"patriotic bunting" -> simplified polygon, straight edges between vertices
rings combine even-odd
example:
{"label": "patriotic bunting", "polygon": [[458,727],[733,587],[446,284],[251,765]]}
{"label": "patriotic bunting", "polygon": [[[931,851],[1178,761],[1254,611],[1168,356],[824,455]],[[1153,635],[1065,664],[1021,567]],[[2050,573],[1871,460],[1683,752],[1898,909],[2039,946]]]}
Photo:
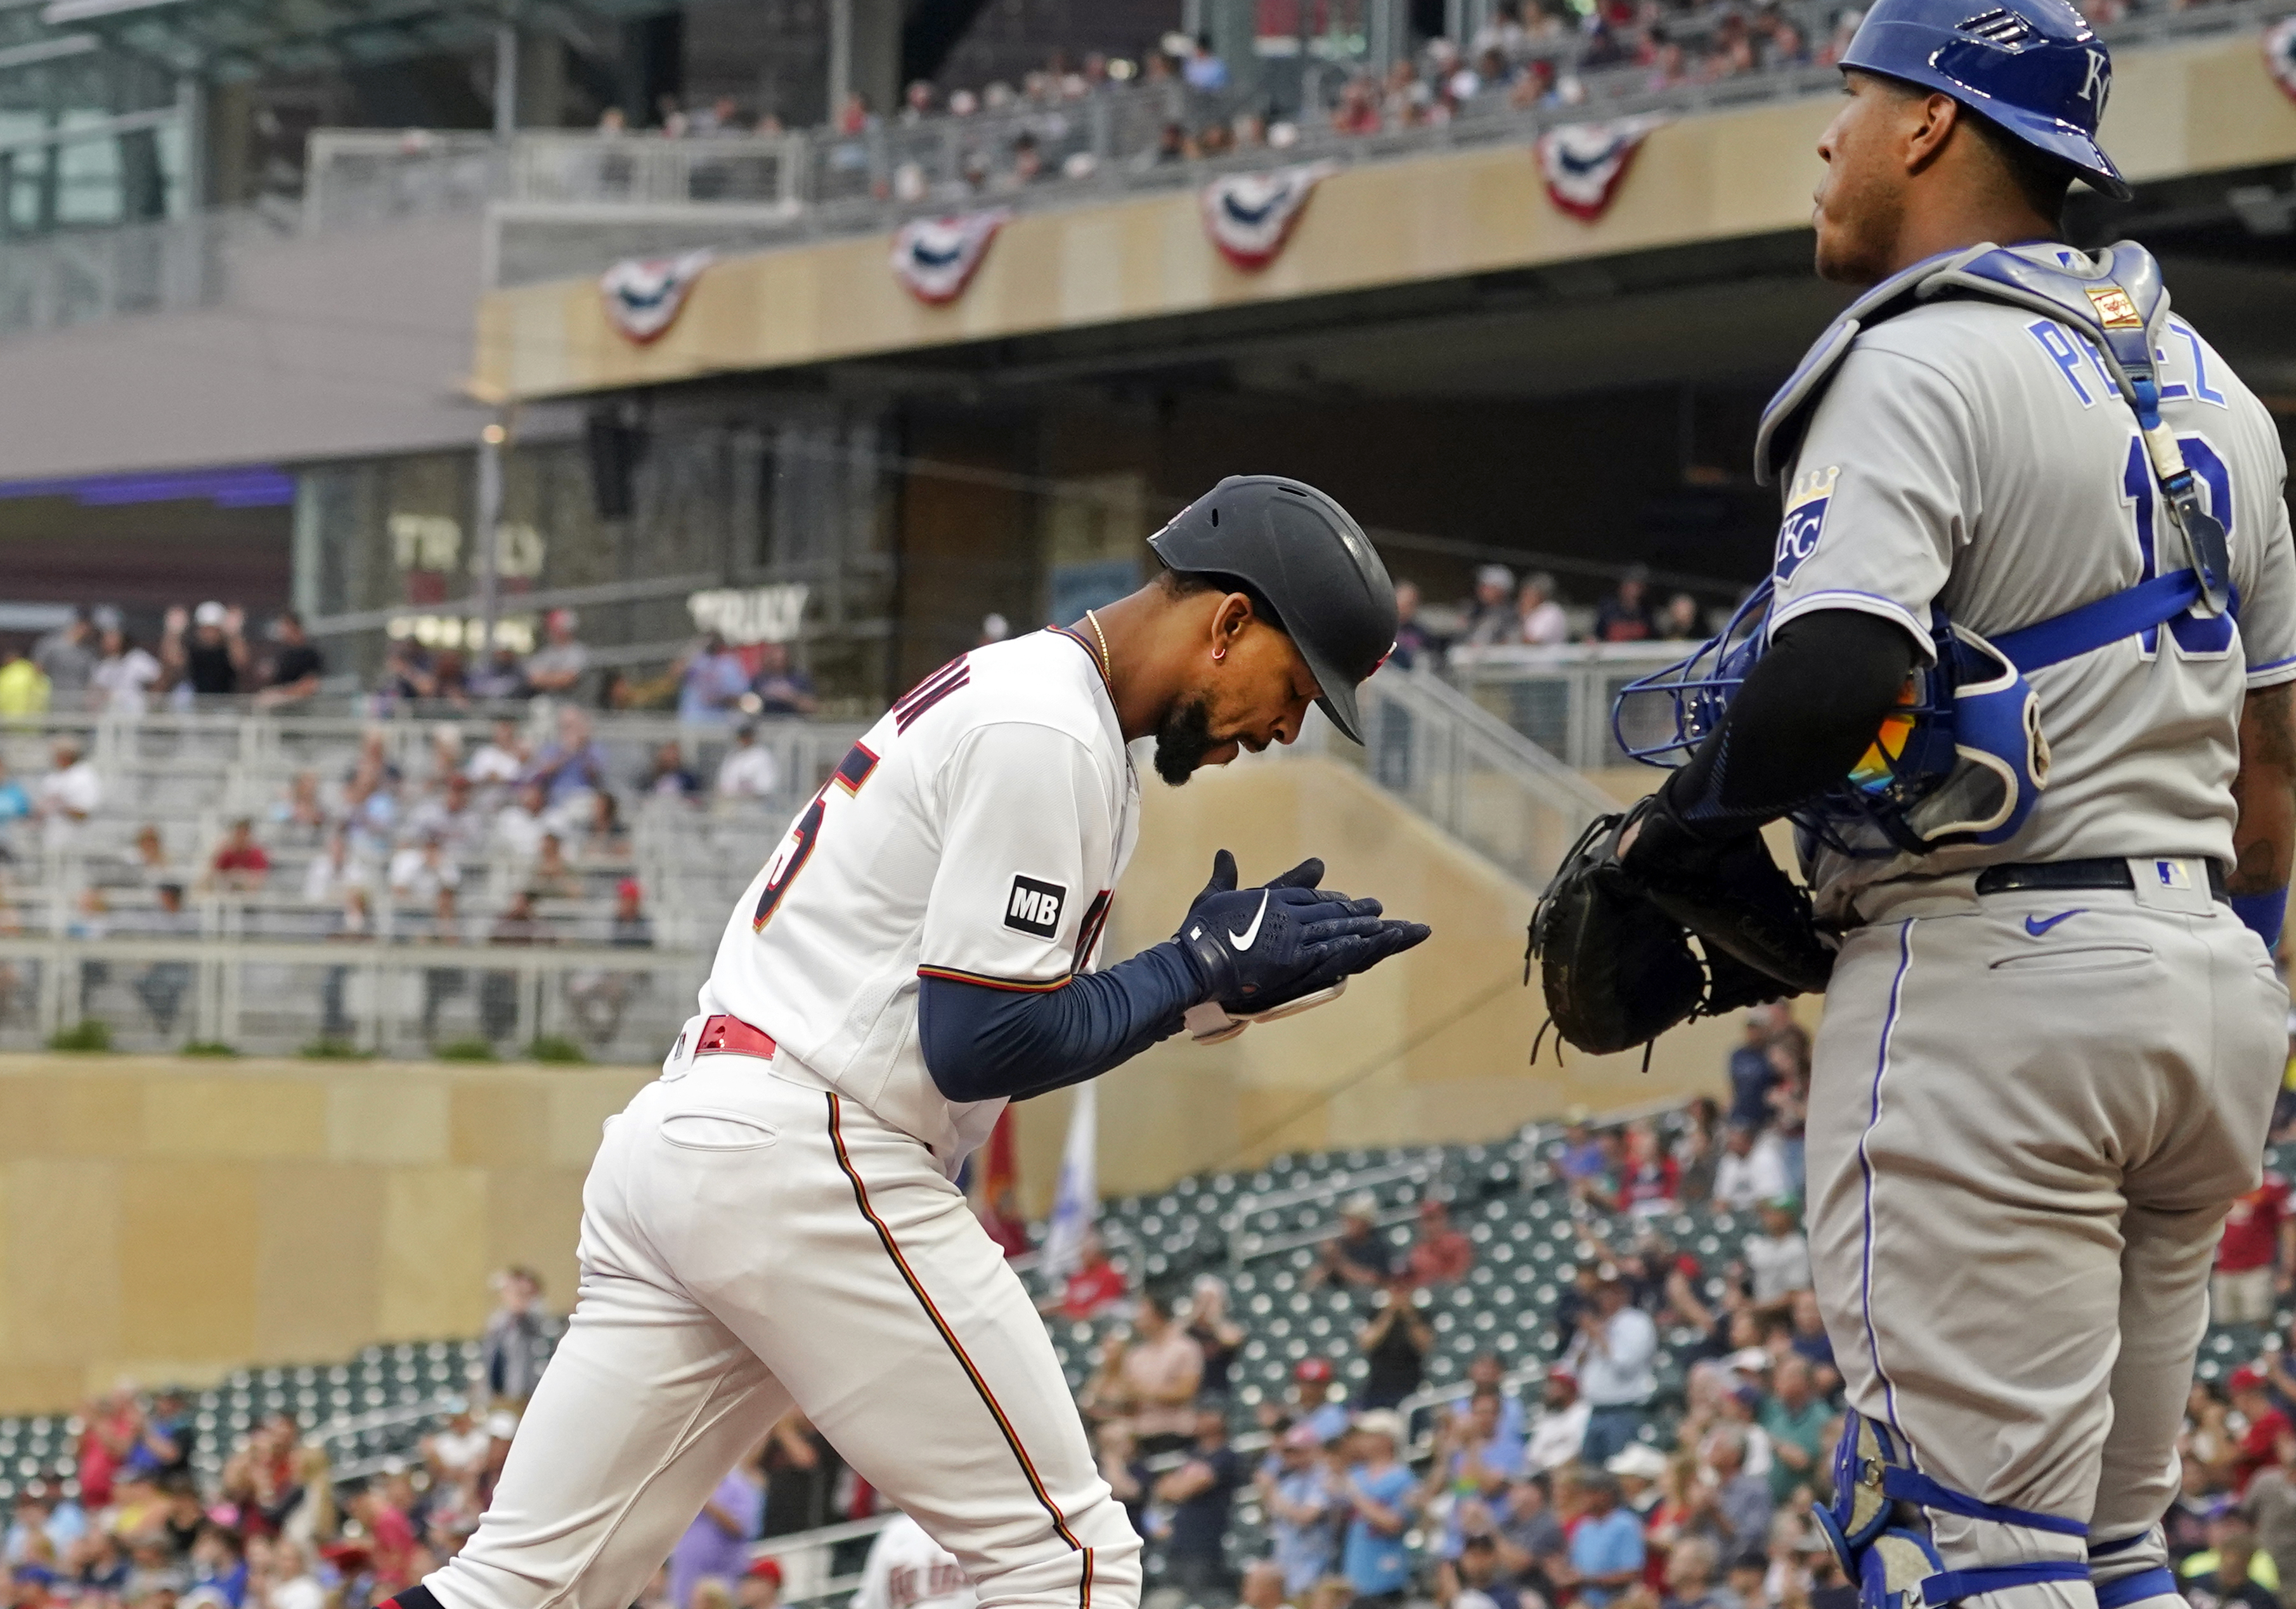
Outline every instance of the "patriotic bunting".
{"label": "patriotic bunting", "polygon": [[679,315],[694,283],[714,259],[709,250],[695,250],[670,258],[624,260],[609,268],[600,279],[600,291],[607,319],[620,334],[636,344],[647,344],[666,332]]}
{"label": "patriotic bunting", "polygon": [[893,274],[909,291],[927,305],[944,305],[960,296],[980,267],[998,231],[1013,216],[1009,209],[999,208],[936,218],[916,219],[904,225],[895,234],[890,259]]}
{"label": "patriotic bunting", "polygon": [[1336,168],[1333,163],[1308,163],[1264,172],[1228,175],[1213,180],[1201,191],[1201,207],[1207,231],[1216,247],[1235,267],[1250,273],[1264,268],[1280,254],[1316,185]]}
{"label": "patriotic bunting", "polygon": [[2263,47],[2267,67],[2276,81],[2292,99],[2296,99],[2296,16],[2280,20],[2267,29],[2263,35]]}
{"label": "patriotic bunting", "polygon": [[1550,199],[1558,209],[1585,222],[1595,221],[1607,210],[1640,144],[1664,119],[1644,116],[1599,122],[1570,124],[1549,130],[1538,139],[1535,151]]}

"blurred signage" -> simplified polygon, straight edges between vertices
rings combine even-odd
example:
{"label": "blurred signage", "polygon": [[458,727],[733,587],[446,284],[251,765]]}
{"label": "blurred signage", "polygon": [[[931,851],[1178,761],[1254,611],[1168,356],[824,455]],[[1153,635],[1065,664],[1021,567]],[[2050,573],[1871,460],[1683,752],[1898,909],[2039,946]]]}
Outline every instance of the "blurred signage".
{"label": "blurred signage", "polygon": [[718,633],[730,645],[742,646],[768,642],[784,643],[798,636],[809,588],[800,583],[742,589],[728,588],[701,590],[688,595],[687,607],[698,630]]}

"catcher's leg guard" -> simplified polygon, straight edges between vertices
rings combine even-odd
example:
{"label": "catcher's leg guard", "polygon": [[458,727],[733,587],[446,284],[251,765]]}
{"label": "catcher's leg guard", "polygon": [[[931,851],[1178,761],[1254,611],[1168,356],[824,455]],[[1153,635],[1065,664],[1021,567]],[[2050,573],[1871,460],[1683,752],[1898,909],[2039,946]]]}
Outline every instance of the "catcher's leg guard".
{"label": "catcher's leg guard", "polygon": [[2099,1609],[2127,1609],[2161,1598],[2180,1606],[2184,1602],[2175,1574],[2166,1563],[2167,1554],[2160,1528],[2156,1525],[2135,1535],[2110,1541],[2093,1540],[2088,1547],[2089,1567]]}
{"label": "catcher's leg guard", "polygon": [[1945,1487],[1912,1466],[1905,1445],[1889,1426],[1851,1410],[1834,1457],[1834,1501],[1816,1506],[1816,1519],[1850,1580],[1859,1587],[1861,1609],[1934,1609],[1968,1597],[2038,1582],[2089,1580],[2091,1567],[2082,1561],[2041,1561],[1946,1570],[1931,1540],[1923,1509],[1933,1509],[1975,1520],[2085,1538],[2087,1527],[2079,1522],[1984,1501]]}

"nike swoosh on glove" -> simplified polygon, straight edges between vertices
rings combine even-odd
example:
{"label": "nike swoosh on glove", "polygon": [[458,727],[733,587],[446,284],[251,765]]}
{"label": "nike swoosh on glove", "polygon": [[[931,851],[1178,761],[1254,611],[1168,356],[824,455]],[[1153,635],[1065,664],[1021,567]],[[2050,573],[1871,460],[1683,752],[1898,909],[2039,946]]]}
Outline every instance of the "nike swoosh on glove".
{"label": "nike swoosh on glove", "polygon": [[1223,849],[1216,857],[1212,878],[1193,904],[1176,940],[1194,967],[1208,998],[1236,1011],[1258,1011],[1325,987],[1424,940],[1430,931],[1419,924],[1383,920],[1377,899],[1355,899],[1318,887],[1324,867],[1312,858],[1266,885],[1238,890],[1234,858]]}

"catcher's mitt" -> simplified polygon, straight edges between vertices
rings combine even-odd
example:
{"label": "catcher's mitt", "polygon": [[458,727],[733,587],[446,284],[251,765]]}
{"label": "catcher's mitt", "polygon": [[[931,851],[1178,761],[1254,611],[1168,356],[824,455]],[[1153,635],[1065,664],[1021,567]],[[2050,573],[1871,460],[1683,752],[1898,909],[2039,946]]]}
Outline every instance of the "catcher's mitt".
{"label": "catcher's mitt", "polygon": [[1697,937],[1710,963],[1723,954],[1781,986],[1770,997],[1824,991],[1835,955],[1819,938],[1808,892],[1778,868],[1759,833],[1749,832],[1718,842],[1695,836],[1675,817],[1662,792],[1645,798],[1627,817],[1638,830],[1623,857],[1623,867],[1656,906]]}
{"label": "catcher's mitt", "polygon": [[[1623,862],[1617,849],[1623,833],[1652,814],[1647,800],[1632,812],[1600,817],[1582,833],[1542,894],[1532,916],[1527,965],[1537,964],[1552,1025],[1565,1042],[1589,1054],[1611,1054],[1645,1044],[1684,1021],[1773,1001],[1802,991],[1803,986],[1746,962],[1740,951],[1770,952],[1717,921],[1730,943],[1687,927],[1640,874],[1641,835]],[[1736,880],[1745,883],[1749,907],[1767,915],[1775,901],[1742,864],[1743,850],[1733,844],[1726,850],[1722,871],[1701,880],[1664,859],[1670,903],[1707,918],[1728,906]],[[1805,902],[1799,907],[1810,947],[1824,953],[1808,922],[1807,901],[1769,860],[1757,838],[1753,845],[1769,875]],[[1807,965],[1807,958],[1791,944],[1779,943],[1778,952]],[[1694,931],[1701,940],[1704,962],[1687,941]],[[1749,930],[1767,937],[1769,927],[1756,918]]]}
{"label": "catcher's mitt", "polygon": [[1527,963],[1536,963],[1553,1025],[1563,1041],[1590,1054],[1613,1054],[1652,1039],[1692,1015],[1704,994],[1705,978],[1681,925],[1653,905],[1620,865],[1615,849],[1627,817],[1613,813],[1599,817],[1581,834],[1540,897],[1530,923]]}

